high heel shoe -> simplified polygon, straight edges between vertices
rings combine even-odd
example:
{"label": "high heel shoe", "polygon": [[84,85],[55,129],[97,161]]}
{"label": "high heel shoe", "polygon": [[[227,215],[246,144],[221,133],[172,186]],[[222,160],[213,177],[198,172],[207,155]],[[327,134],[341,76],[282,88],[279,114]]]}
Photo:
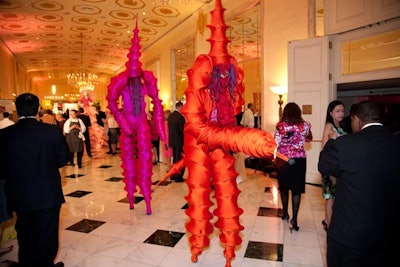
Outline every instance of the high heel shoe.
{"label": "high heel shoe", "polygon": [[281,215],[282,222],[283,221],[287,220],[285,221],[288,222],[289,222],[290,216],[287,214],[283,214],[285,215]]}
{"label": "high heel shoe", "polygon": [[322,220],[323,229],[327,232],[328,230],[328,226],[325,220]]}
{"label": "high heel shoe", "polygon": [[299,226],[298,226],[296,221],[295,223],[292,219],[290,222],[289,230],[290,228],[290,233],[292,233],[292,230],[299,231]]}

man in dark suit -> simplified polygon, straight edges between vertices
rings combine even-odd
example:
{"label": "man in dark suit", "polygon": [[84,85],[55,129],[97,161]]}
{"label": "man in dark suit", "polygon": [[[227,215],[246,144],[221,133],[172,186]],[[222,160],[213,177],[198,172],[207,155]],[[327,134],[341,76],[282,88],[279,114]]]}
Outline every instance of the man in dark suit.
{"label": "man in dark suit", "polygon": [[[395,259],[400,238],[400,198],[398,197],[400,185],[400,137],[391,133],[381,123],[382,112],[379,106],[366,100],[355,105],[351,112],[351,122],[353,133],[339,137],[335,140],[329,140],[320,154],[318,168],[322,174],[337,177],[336,194],[331,223],[328,231],[327,244],[327,257],[328,267],[348,267],[391,266]],[[329,137],[334,139],[337,137],[333,132]]]}
{"label": "man in dark suit", "polygon": [[59,214],[61,206],[65,201],[62,189],[59,168],[67,165],[69,152],[66,142],[58,126],[41,123],[36,119],[39,109],[39,98],[31,93],[24,93],[17,97],[15,103],[19,119],[17,123],[0,131],[0,174],[5,181],[5,189],[8,203],[10,210],[15,211],[17,219],[15,227],[17,234],[19,249],[18,256],[19,264],[14,266],[33,267],[61,267],[65,265],[61,262],[54,264],[58,249]]}
{"label": "man in dark suit", "polygon": [[86,130],[83,134],[85,138],[85,140],[84,142],[86,150],[88,157],[92,158],[91,150],[90,137],[89,133],[89,129],[91,125],[91,121],[89,116],[84,113],[84,108],[80,107],[79,109],[79,113],[78,118],[80,118],[83,122],[86,128]]}
{"label": "man in dark suit", "polygon": [[[183,102],[178,101],[175,106],[175,111],[170,114],[167,121],[168,125],[169,137],[169,145],[172,149],[173,159],[174,164],[182,158],[184,139],[184,135],[183,135],[185,120],[184,116],[180,113],[183,106]],[[184,170],[182,170],[181,173],[171,176],[171,180],[175,180],[175,182],[183,182],[183,178]]]}

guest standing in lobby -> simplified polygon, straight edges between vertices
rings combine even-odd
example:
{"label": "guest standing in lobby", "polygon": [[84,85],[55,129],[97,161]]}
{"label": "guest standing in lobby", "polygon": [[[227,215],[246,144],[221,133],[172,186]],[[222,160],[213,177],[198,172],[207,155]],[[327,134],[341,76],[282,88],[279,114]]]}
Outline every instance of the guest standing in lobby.
{"label": "guest standing in lobby", "polygon": [[298,232],[299,228],[297,220],[301,199],[301,194],[305,193],[306,163],[306,158],[305,143],[312,141],[311,123],[302,119],[300,106],[293,102],[289,102],[284,108],[282,116],[279,122],[277,123],[275,133],[275,138],[277,146],[277,151],[288,157],[289,161],[281,167],[278,168],[277,173],[279,188],[283,209],[282,220],[289,221],[290,217],[288,213],[289,191],[291,191],[292,203],[292,217],[290,221],[290,231],[294,230]]}
{"label": "guest standing in lobby", "polygon": [[83,107],[80,107],[79,109],[79,113],[78,118],[82,120],[86,128],[86,130],[83,134],[85,138],[84,142],[85,146],[86,152],[89,158],[92,158],[91,149],[91,143],[89,131],[91,126],[91,122],[90,118],[85,112]]}
{"label": "guest standing in lobby", "polygon": [[61,262],[54,264],[58,249],[59,219],[61,204],[65,202],[62,190],[59,168],[65,166],[68,160],[68,149],[62,134],[57,126],[38,122],[37,118],[39,107],[39,98],[31,93],[24,93],[17,97],[15,103],[17,112],[20,118],[16,124],[0,131],[0,174],[5,181],[5,188],[7,200],[10,210],[15,211],[17,219],[15,227],[17,234],[19,249],[18,254],[19,264],[14,266],[31,267],[61,267],[65,265]]}
{"label": "guest standing in lobby", "polygon": [[336,192],[331,221],[328,231],[327,244],[327,257],[328,267],[363,267],[392,266],[396,265],[400,238],[400,198],[398,197],[400,185],[400,136],[396,136],[381,124],[382,110],[378,105],[366,100],[355,105],[351,111],[352,134],[348,134],[336,139],[337,133],[333,131],[320,154],[318,168],[322,174],[336,176]]}
{"label": "guest standing in lobby", "polygon": [[255,118],[253,110],[253,105],[252,103],[248,103],[247,105],[247,109],[244,112],[242,116],[241,122],[240,123],[243,127],[254,128],[255,124]]}
{"label": "guest standing in lobby", "polygon": [[66,139],[70,152],[69,165],[75,166],[74,161],[74,154],[77,153],[77,160],[78,168],[82,168],[82,160],[84,147],[84,143],[85,138],[83,134],[86,130],[86,128],[82,120],[77,117],[77,110],[70,110],[70,117],[64,124],[64,132],[66,135]]}
{"label": "guest standing in lobby", "polygon": [[[175,106],[175,111],[170,114],[168,118],[169,141],[169,145],[172,149],[173,157],[173,163],[178,162],[182,157],[184,141],[184,137],[183,133],[184,131],[185,119],[181,112],[183,106],[183,102],[178,101]],[[170,179],[176,182],[184,182],[183,178],[184,170],[177,174],[173,175]]]}

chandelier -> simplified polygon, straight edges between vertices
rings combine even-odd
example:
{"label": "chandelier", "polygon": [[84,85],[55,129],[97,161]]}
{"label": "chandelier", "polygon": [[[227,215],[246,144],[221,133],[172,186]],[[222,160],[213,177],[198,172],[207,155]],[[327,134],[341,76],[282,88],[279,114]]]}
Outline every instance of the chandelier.
{"label": "chandelier", "polygon": [[67,79],[68,85],[76,89],[79,89],[79,93],[86,90],[93,91],[95,87],[96,84],[97,86],[98,79],[97,75],[86,71],[83,67],[83,35],[81,32],[80,36],[81,42],[81,54],[80,71],[73,73],[71,73],[67,75]]}

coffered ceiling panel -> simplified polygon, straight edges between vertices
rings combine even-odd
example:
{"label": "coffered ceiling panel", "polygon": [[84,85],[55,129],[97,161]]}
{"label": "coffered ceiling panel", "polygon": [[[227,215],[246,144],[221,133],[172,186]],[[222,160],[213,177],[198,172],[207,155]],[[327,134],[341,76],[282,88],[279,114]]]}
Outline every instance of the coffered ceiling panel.
{"label": "coffered ceiling panel", "polygon": [[[142,51],[151,45],[211,0],[176,0],[167,5],[162,3],[169,1],[151,0],[46,0],[28,1],[0,0],[0,38],[28,71],[30,76],[36,80],[65,78],[68,72],[76,71],[82,65],[86,70],[96,73],[100,76],[104,74],[114,74],[124,66],[132,35],[132,31],[138,18],[139,35],[141,39]],[[81,58],[81,48],[83,53]]]}

